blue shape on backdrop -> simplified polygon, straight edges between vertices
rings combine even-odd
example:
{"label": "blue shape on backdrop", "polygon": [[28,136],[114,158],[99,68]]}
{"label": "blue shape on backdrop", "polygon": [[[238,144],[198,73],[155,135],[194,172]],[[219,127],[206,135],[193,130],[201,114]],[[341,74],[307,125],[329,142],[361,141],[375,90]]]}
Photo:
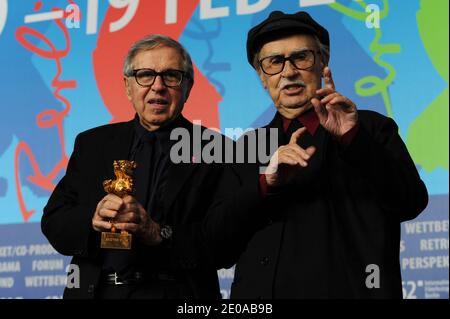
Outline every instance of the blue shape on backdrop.
{"label": "blue shape on backdrop", "polygon": [[[17,6],[9,6],[8,21],[0,39],[1,48],[8,48],[8,50],[0,50],[0,68],[2,72],[3,79],[8,79],[0,87],[0,104],[4,107],[2,116],[0,118],[0,127],[2,127],[2,134],[0,134],[0,157],[11,144],[13,135],[20,140],[26,142],[30,147],[40,167],[42,172],[46,172],[51,168],[52,164],[60,158],[59,142],[56,127],[46,128],[39,128],[36,123],[36,118],[39,113],[47,109],[62,110],[62,103],[55,98],[42,78],[40,72],[36,69],[31,60],[34,54],[22,46],[15,38],[15,31],[20,26],[24,26],[23,20],[25,15],[33,13],[33,4]],[[23,153],[20,159],[21,176],[23,185],[28,185],[38,195],[47,197],[48,193],[32,185],[23,177],[32,174],[30,162]],[[44,35],[50,23],[45,22],[28,25]],[[32,37],[26,37],[30,42],[37,43]],[[42,141],[46,142],[47,147],[42,147]],[[13,162],[11,166],[6,169],[14,170]],[[45,45],[39,47],[49,50]]]}

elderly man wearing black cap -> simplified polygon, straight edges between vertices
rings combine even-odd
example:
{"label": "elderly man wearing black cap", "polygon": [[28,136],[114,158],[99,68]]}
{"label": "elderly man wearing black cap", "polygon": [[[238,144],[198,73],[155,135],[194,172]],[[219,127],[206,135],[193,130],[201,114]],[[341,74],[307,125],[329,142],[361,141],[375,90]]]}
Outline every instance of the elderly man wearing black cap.
{"label": "elderly man wearing black cap", "polygon": [[[255,69],[278,111],[266,128],[274,128],[278,133],[279,147],[270,160],[265,173],[260,175],[259,166],[248,170],[240,177],[246,191],[239,192],[245,199],[236,202],[234,214],[241,223],[228,224],[234,229],[232,244],[243,238],[238,230],[249,226],[248,242],[241,247],[231,294],[231,298],[402,298],[402,289],[399,262],[400,222],[414,218],[426,207],[428,198],[426,189],[405,146],[397,132],[398,128],[392,119],[371,111],[358,111],[354,103],[336,91],[328,65],[330,41],[328,31],[311,18],[306,12],[287,14],[277,11],[271,13],[269,17],[249,31],[247,45],[248,61]],[[270,130],[264,130],[268,141]]]}

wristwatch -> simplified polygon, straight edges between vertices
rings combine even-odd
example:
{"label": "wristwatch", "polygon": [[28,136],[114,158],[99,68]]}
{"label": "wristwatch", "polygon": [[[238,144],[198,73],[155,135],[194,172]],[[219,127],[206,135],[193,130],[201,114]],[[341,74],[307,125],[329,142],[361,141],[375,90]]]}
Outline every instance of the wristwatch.
{"label": "wristwatch", "polygon": [[160,229],[160,235],[163,241],[168,241],[172,239],[172,235],[173,233],[172,228],[168,225],[162,225]]}

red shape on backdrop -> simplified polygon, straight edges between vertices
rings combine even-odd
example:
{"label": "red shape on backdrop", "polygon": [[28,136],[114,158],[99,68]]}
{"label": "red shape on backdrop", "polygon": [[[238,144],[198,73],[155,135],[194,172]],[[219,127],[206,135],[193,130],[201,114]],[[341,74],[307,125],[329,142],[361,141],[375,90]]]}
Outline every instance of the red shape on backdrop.
{"label": "red shape on backdrop", "polygon": [[[131,21],[123,29],[110,33],[109,28],[110,23],[118,20],[122,16],[126,9],[117,9],[110,7],[107,12],[100,30],[96,49],[93,54],[93,64],[98,88],[105,104],[112,116],[111,123],[130,120],[134,115],[135,111],[126,96],[122,74],[123,62],[129,48],[133,43],[146,35],[155,33],[166,35],[178,40],[198,4],[199,0],[188,0],[178,1],[177,24],[165,24],[165,0],[153,0],[151,1],[140,1],[137,11]],[[215,88],[194,64],[195,82],[182,114],[190,120],[201,120],[203,126],[219,128],[218,104],[222,98]]]}
{"label": "red shape on backdrop", "polygon": [[34,5],[34,11],[39,11],[42,7],[42,1],[38,0],[40,1],[36,1]]}

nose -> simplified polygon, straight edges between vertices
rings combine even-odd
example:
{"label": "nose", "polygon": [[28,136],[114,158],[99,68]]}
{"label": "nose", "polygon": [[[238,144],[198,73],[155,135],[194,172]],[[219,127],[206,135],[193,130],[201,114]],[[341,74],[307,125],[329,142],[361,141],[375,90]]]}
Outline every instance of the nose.
{"label": "nose", "polygon": [[166,88],[165,84],[164,83],[161,75],[157,75],[155,79],[153,85],[152,83],[151,90],[152,90],[156,92],[165,90]]}
{"label": "nose", "polygon": [[290,60],[286,60],[285,63],[284,67],[282,71],[282,76],[287,78],[292,77],[298,74],[298,69],[294,66]]}

